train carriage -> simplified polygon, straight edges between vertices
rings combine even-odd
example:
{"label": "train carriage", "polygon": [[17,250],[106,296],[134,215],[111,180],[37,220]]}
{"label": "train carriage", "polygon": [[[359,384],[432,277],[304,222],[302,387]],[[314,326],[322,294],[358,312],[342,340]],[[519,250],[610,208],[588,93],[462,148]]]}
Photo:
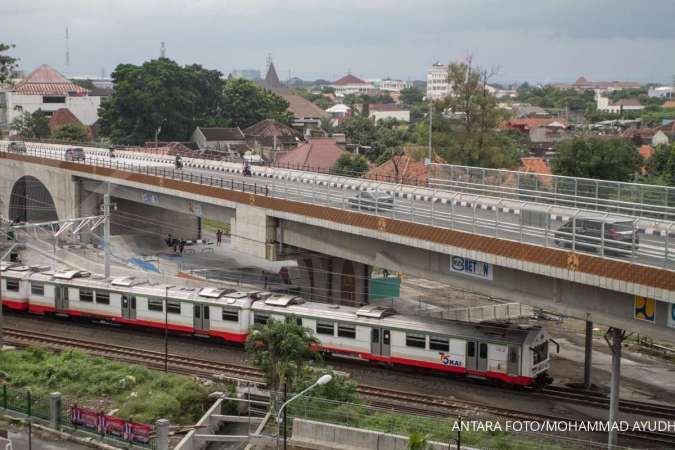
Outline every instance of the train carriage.
{"label": "train carriage", "polygon": [[29,301],[31,285],[29,280],[38,273],[50,269],[46,266],[27,266],[4,262],[0,264],[0,272],[2,276],[0,280],[0,290],[2,294],[2,304],[9,309],[20,311],[25,311],[29,310],[30,303]]}

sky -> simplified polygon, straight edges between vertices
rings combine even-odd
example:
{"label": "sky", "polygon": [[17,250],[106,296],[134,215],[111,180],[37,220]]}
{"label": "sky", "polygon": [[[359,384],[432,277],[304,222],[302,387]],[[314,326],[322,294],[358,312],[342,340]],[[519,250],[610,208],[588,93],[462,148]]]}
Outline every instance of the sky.
{"label": "sky", "polygon": [[[281,79],[295,76],[309,80],[320,78],[334,80],[349,72],[363,78],[425,79],[427,67],[437,61],[446,63],[471,57],[481,67],[499,69],[495,82],[539,82],[572,81],[581,75],[591,80],[612,80],[672,83],[675,72],[675,0],[255,0],[0,0],[0,42],[17,45],[10,54],[20,58],[20,68],[27,72],[46,62],[68,76],[110,74],[118,63],[138,64],[159,56],[161,41],[166,43],[167,56],[182,64],[197,63],[225,74],[236,68],[265,70],[267,57],[270,53]],[[70,35],[70,66],[66,67],[66,26]]]}

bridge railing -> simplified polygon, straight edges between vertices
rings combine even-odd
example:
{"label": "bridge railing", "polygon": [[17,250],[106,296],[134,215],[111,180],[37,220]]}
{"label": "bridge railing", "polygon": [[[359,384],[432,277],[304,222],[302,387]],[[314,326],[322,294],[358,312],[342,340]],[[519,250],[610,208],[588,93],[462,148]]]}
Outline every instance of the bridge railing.
{"label": "bridge railing", "polygon": [[[445,228],[508,240],[556,248],[567,248],[576,251],[591,252],[607,258],[617,258],[656,267],[675,268],[675,229],[673,222],[642,217],[621,216],[605,212],[534,203],[515,199],[482,197],[472,193],[452,192],[442,189],[416,188],[388,183],[374,183],[365,179],[358,185],[350,184],[349,189],[343,189],[346,178],[337,176],[328,177],[317,174],[264,178],[257,182],[250,182],[235,174],[210,172],[205,176],[202,170],[177,170],[166,163],[133,163],[96,155],[75,163],[105,167],[227,189],[292,200]],[[47,147],[31,147],[27,154],[44,158],[66,160],[64,150]],[[375,201],[362,196],[366,191],[380,200]],[[6,145],[0,144],[0,157],[6,155]]]}
{"label": "bridge railing", "polygon": [[429,168],[429,183],[430,187],[532,202],[642,217],[648,217],[675,221],[675,187],[601,180],[505,170],[433,163]]}

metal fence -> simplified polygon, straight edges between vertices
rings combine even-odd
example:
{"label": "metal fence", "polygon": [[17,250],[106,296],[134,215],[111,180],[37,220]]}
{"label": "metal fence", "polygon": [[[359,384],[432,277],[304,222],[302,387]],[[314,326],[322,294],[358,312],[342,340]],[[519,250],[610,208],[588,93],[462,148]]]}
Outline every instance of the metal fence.
{"label": "metal fence", "polygon": [[[646,265],[671,269],[675,267],[673,237],[675,230],[671,221],[642,217],[618,216],[605,212],[505,198],[485,197],[473,193],[449,192],[445,189],[415,187],[334,176],[296,172],[277,178],[270,168],[257,173],[259,181],[247,181],[237,174],[190,168],[179,170],[154,162],[133,163],[89,154],[81,164],[100,166],[232,190],[297,201],[429,225],[518,242],[599,254],[604,257],[628,260]],[[42,146],[31,146],[28,152],[32,156],[61,160],[66,160],[64,151]],[[0,157],[6,157],[6,144],[0,143]],[[375,197],[363,197],[365,191]]]}
{"label": "metal fence", "polygon": [[675,220],[675,187],[611,181],[495,169],[434,163],[429,166],[429,186],[436,188],[533,202],[636,216]]}

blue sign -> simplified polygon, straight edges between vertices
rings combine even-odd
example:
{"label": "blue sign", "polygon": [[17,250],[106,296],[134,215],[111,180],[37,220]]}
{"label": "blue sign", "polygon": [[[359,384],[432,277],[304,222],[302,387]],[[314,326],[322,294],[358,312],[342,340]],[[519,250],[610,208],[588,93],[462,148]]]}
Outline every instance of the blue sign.
{"label": "blue sign", "polygon": [[493,274],[492,265],[484,262],[458,256],[451,256],[451,270],[454,272],[460,272],[464,274],[489,280],[493,280]]}
{"label": "blue sign", "polygon": [[669,311],[667,325],[670,327],[675,328],[675,304],[670,303],[669,307]]}
{"label": "blue sign", "polygon": [[157,195],[153,193],[143,192],[142,195],[142,199],[144,203],[149,204],[155,204],[159,203],[159,200]]}

